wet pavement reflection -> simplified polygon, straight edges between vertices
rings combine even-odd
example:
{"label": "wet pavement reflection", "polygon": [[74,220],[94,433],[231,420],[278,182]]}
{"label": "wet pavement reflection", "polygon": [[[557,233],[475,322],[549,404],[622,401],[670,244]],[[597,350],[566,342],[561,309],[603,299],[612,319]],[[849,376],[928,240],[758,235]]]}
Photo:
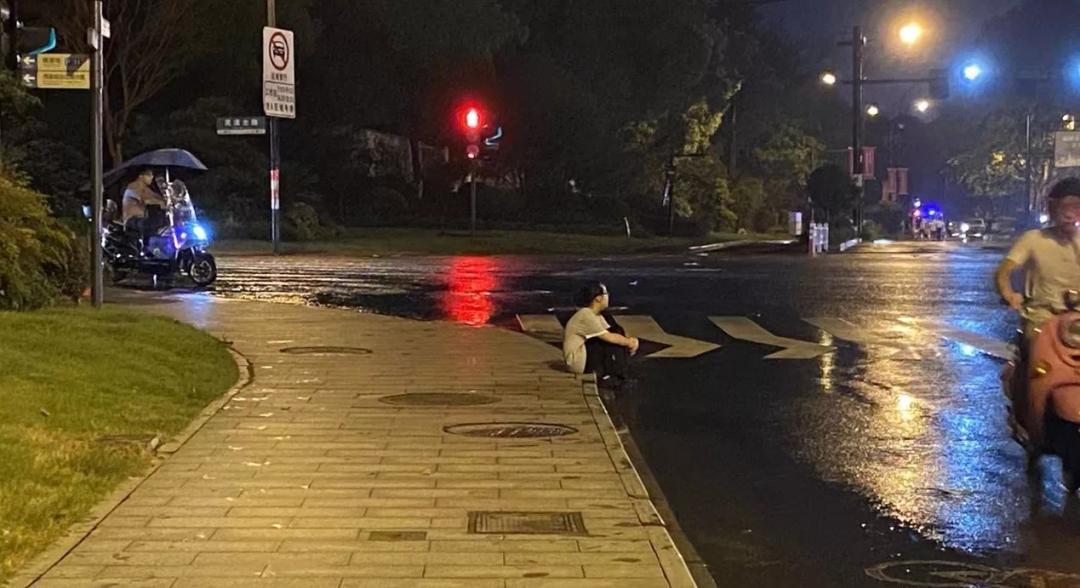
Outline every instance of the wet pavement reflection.
{"label": "wet pavement reflection", "polygon": [[[1080,573],[1080,517],[1075,500],[1066,500],[1055,460],[1045,459],[1035,477],[1025,473],[1023,452],[1008,438],[998,376],[1002,363],[967,344],[941,338],[942,326],[1004,341],[1010,340],[1014,321],[992,293],[989,276],[1001,253],[951,245],[870,247],[856,254],[813,259],[784,255],[706,255],[587,258],[474,257],[347,259],[323,258],[223,258],[217,295],[341,306],[411,317],[514,328],[516,314],[567,314],[573,290],[589,279],[603,279],[625,314],[650,315],[669,333],[724,345],[721,349],[690,359],[642,359],[639,389],[616,403],[685,530],[721,585],[801,586],[872,585],[893,581],[887,562],[945,560],[987,567],[1013,585],[1080,585],[1073,573]],[[746,316],[774,334],[837,348],[811,360],[766,360],[773,348],[730,339],[709,322],[709,316]],[[822,318],[847,320],[872,344],[856,344],[808,323]],[[911,581],[907,585],[1007,585],[994,582],[956,582]]]}

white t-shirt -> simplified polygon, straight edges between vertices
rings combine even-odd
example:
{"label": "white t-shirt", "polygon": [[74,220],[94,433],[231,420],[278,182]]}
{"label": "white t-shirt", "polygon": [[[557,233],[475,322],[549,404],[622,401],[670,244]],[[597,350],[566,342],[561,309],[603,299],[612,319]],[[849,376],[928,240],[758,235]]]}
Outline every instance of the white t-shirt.
{"label": "white t-shirt", "polygon": [[1022,235],[1007,255],[1007,259],[1024,268],[1027,272],[1025,294],[1028,300],[1022,313],[1025,319],[1038,325],[1050,319],[1054,314],[1065,311],[1064,294],[1070,290],[1080,290],[1080,235],[1070,241],[1061,242],[1048,230],[1031,230]]}
{"label": "white t-shirt", "polygon": [[567,323],[564,330],[563,351],[566,364],[572,372],[583,375],[586,365],[586,349],[585,345],[588,340],[601,335],[608,331],[610,326],[602,316],[595,313],[590,308],[580,308]]}

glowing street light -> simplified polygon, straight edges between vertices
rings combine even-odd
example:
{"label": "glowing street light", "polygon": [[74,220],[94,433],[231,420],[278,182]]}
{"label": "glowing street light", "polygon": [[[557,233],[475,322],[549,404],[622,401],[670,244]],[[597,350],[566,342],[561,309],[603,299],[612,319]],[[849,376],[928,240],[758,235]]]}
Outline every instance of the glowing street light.
{"label": "glowing street light", "polygon": [[918,23],[912,22],[905,25],[900,29],[899,34],[902,43],[908,46],[913,46],[921,39],[924,34],[924,28]]}
{"label": "glowing street light", "polygon": [[827,86],[834,86],[837,84],[838,80],[837,76],[832,72],[827,71],[821,74],[820,81]]}
{"label": "glowing street light", "polygon": [[968,80],[973,82],[980,78],[984,73],[983,69],[978,63],[973,63],[964,67],[963,72],[963,76]]}
{"label": "glowing street light", "polygon": [[880,114],[880,110],[878,106],[874,104],[869,104],[866,109],[866,114],[871,117],[876,117]]}
{"label": "glowing street light", "polygon": [[927,99],[919,99],[915,101],[914,106],[915,110],[920,113],[924,114],[930,110],[931,106],[931,102]]}

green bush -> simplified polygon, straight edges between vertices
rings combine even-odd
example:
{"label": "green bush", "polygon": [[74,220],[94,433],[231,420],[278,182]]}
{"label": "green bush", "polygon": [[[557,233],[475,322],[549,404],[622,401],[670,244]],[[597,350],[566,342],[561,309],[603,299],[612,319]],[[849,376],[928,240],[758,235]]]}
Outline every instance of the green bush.
{"label": "green bush", "polygon": [[15,310],[39,308],[51,304],[61,295],[77,296],[82,290],[85,283],[85,268],[79,267],[80,262],[86,260],[86,255],[77,245],[72,233],[51,217],[43,195],[16,184],[6,177],[0,177],[0,309]]}
{"label": "green bush", "polygon": [[320,233],[320,229],[318,213],[311,205],[302,202],[298,202],[291,205],[285,213],[285,237],[291,241],[309,241],[317,239]]}
{"label": "green bush", "polygon": [[882,238],[883,233],[883,229],[881,225],[871,220],[867,220],[863,224],[860,238],[865,241],[874,241]]}

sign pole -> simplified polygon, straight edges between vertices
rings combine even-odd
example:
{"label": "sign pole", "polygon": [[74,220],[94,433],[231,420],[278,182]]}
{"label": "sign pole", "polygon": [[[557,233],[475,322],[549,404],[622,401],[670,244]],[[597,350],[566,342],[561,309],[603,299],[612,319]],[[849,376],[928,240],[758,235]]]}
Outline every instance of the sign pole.
{"label": "sign pole", "polygon": [[103,195],[103,112],[104,93],[103,62],[104,57],[102,32],[103,18],[103,0],[94,0],[94,25],[90,34],[93,41],[91,106],[93,119],[92,124],[93,129],[91,150],[92,164],[92,220],[93,224],[92,253],[92,304],[94,308],[101,308],[103,304],[102,223]]}
{"label": "sign pole", "polygon": [[[274,255],[279,255],[280,251],[280,144],[278,121],[277,117],[269,117],[268,124],[270,159],[271,223],[271,237]],[[275,0],[267,0],[268,27],[276,27],[276,11]]]}

